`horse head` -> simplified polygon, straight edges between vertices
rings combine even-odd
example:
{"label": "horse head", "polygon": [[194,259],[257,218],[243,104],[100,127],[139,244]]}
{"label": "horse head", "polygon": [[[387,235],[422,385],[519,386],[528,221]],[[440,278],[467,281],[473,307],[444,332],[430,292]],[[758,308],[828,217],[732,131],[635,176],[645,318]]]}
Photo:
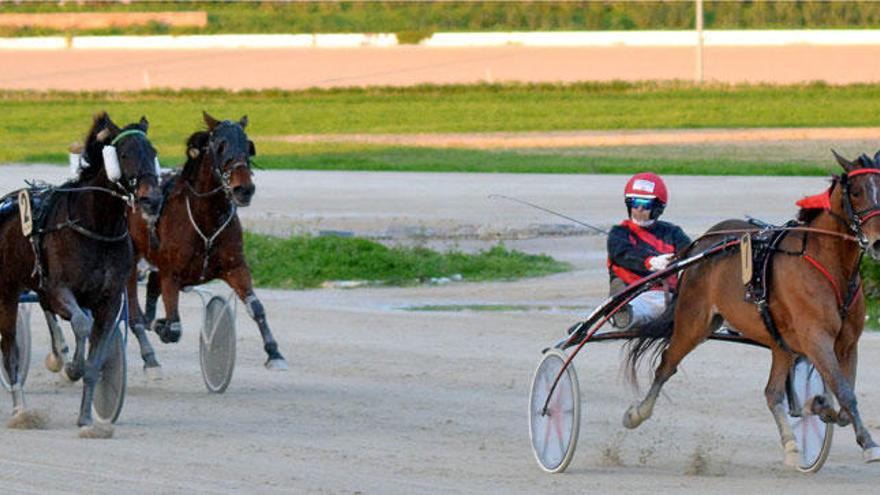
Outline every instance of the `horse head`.
{"label": "horse head", "polygon": [[855,234],[861,248],[875,260],[880,260],[880,219],[875,217],[880,216],[880,165],[878,161],[880,157],[880,152],[873,158],[863,154],[858,159],[850,161],[833,151],[835,157],[845,172],[838,178],[841,185],[840,200],[842,211],[842,216],[849,225],[850,230]]}
{"label": "horse head", "polygon": [[149,123],[145,117],[141,117],[140,121],[121,128],[114,123],[105,111],[95,115],[93,124],[86,141],[86,151],[90,163],[104,165],[91,167],[83,171],[82,179],[97,178],[107,181],[122,192],[132,205],[137,204],[140,208],[145,219],[149,221],[154,220],[157,214],[160,201],[160,194],[158,186],[158,161],[156,151],[147,137]]}
{"label": "horse head", "polygon": [[244,130],[248,122],[247,116],[243,116],[237,123],[229,120],[219,121],[211,116],[207,112],[203,112],[203,117],[208,129],[208,138],[203,150],[208,155],[213,165],[214,174],[219,178],[224,192],[239,206],[245,206],[249,205],[255,191],[255,186],[252,179],[251,158],[256,154],[254,144],[247,136]]}

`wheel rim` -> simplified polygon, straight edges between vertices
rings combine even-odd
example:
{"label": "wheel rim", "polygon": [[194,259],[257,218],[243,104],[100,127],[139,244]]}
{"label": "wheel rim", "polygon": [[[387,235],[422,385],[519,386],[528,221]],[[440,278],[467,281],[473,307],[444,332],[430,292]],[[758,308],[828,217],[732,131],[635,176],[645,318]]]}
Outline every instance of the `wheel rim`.
{"label": "wheel rim", "polygon": [[[786,411],[788,420],[794,434],[796,443],[800,452],[800,461],[798,469],[804,472],[814,472],[819,470],[827,457],[830,448],[833,432],[833,425],[824,423],[819,417],[803,410],[800,415],[791,415],[789,409],[789,401],[786,401]],[[791,371],[790,377],[791,389],[795,396],[793,402],[799,410],[811,398],[818,395],[826,395],[826,389],[823,381],[819,373],[811,363],[802,357],[797,360]]]}
{"label": "wheel rim", "polygon": [[540,467],[545,471],[555,473],[564,471],[572,459],[575,449],[579,430],[580,416],[579,391],[576,375],[572,366],[568,367],[561,377],[547,406],[548,414],[544,414],[544,404],[556,377],[563,366],[566,358],[564,353],[554,349],[545,353],[534,374],[530,393],[529,416],[530,439],[534,455]]}
{"label": "wheel rim", "polygon": [[215,295],[208,303],[205,310],[204,326],[200,335],[200,361],[203,378],[207,389],[214,393],[222,393],[230,383],[234,369],[236,348],[234,320],[230,306],[224,298]]}
{"label": "wheel rim", "polygon": [[111,337],[113,339],[98,382],[95,387],[93,402],[93,411],[98,420],[116,423],[122,409],[126,388],[126,359],[124,342],[119,330],[115,329]]}

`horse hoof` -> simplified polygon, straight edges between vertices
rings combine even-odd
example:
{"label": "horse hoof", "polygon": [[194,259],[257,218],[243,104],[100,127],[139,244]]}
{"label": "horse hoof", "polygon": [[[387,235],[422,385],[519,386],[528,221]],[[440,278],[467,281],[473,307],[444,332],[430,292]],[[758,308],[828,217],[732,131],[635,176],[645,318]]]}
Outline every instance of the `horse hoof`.
{"label": "horse hoof", "polygon": [[871,447],[863,450],[863,458],[866,463],[871,463],[880,461],[880,447],[874,446],[876,447]]}
{"label": "horse hoof", "polygon": [[51,352],[46,355],[45,361],[45,366],[50,372],[57,373],[61,370],[64,364],[65,364],[63,359],[59,359],[54,353]]}
{"label": "horse hoof", "polygon": [[77,381],[81,378],[81,373],[72,372],[70,369],[70,362],[65,365],[61,367],[60,374],[63,382],[71,383],[75,383]]}
{"label": "horse hoof", "polygon": [[45,429],[49,422],[48,416],[44,413],[36,411],[19,410],[7,423],[7,427],[11,429],[22,429],[26,430]]}
{"label": "horse hoof", "polygon": [[113,435],[114,429],[111,423],[107,423],[97,422],[90,425],[80,427],[78,437],[86,439],[110,439]]}
{"label": "horse hoof", "polygon": [[266,369],[273,371],[288,371],[289,367],[285,359],[281,358],[277,358],[275,359],[269,359],[265,364]]}
{"label": "horse hoof", "polygon": [[149,381],[161,381],[163,378],[163,374],[161,366],[146,367],[145,365],[144,370],[145,375]]}
{"label": "horse hoof", "polygon": [[795,468],[799,467],[801,459],[800,453],[798,448],[796,442],[790,441],[785,444],[784,449],[784,465]]}
{"label": "horse hoof", "polygon": [[634,429],[638,427],[644,420],[639,413],[637,404],[629,407],[624,415],[623,421],[623,425],[628,429]]}

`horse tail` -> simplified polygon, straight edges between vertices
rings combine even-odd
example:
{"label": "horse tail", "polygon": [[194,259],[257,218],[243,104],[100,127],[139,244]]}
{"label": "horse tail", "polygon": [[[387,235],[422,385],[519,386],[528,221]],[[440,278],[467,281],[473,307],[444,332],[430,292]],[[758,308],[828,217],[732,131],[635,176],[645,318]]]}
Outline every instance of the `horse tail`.
{"label": "horse tail", "polygon": [[656,364],[657,359],[668,346],[674,329],[674,319],[677,297],[673,296],[663,313],[658,317],[645,324],[635,328],[636,335],[630,338],[624,347],[624,364],[627,369],[628,380],[634,385],[638,387],[637,372],[640,363],[644,357],[650,355],[652,365]]}

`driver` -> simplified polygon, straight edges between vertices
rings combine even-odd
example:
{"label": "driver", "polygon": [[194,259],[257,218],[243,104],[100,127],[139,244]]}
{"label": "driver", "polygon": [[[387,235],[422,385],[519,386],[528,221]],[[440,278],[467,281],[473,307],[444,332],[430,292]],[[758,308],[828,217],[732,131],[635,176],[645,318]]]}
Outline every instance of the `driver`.
{"label": "driver", "polygon": [[[681,228],[671,223],[659,220],[669,199],[667,189],[661,178],[654,173],[642,172],[631,177],[625,185],[624,195],[628,218],[611,229],[607,240],[608,263],[610,279],[610,294],[616,294],[628,285],[652,273],[666,268],[676,252],[688,246],[691,241]],[[620,329],[625,329],[643,324],[661,315],[667,304],[665,285],[674,290],[678,278],[672,274],[665,283],[643,293],[631,301],[612,317],[612,325]]]}

